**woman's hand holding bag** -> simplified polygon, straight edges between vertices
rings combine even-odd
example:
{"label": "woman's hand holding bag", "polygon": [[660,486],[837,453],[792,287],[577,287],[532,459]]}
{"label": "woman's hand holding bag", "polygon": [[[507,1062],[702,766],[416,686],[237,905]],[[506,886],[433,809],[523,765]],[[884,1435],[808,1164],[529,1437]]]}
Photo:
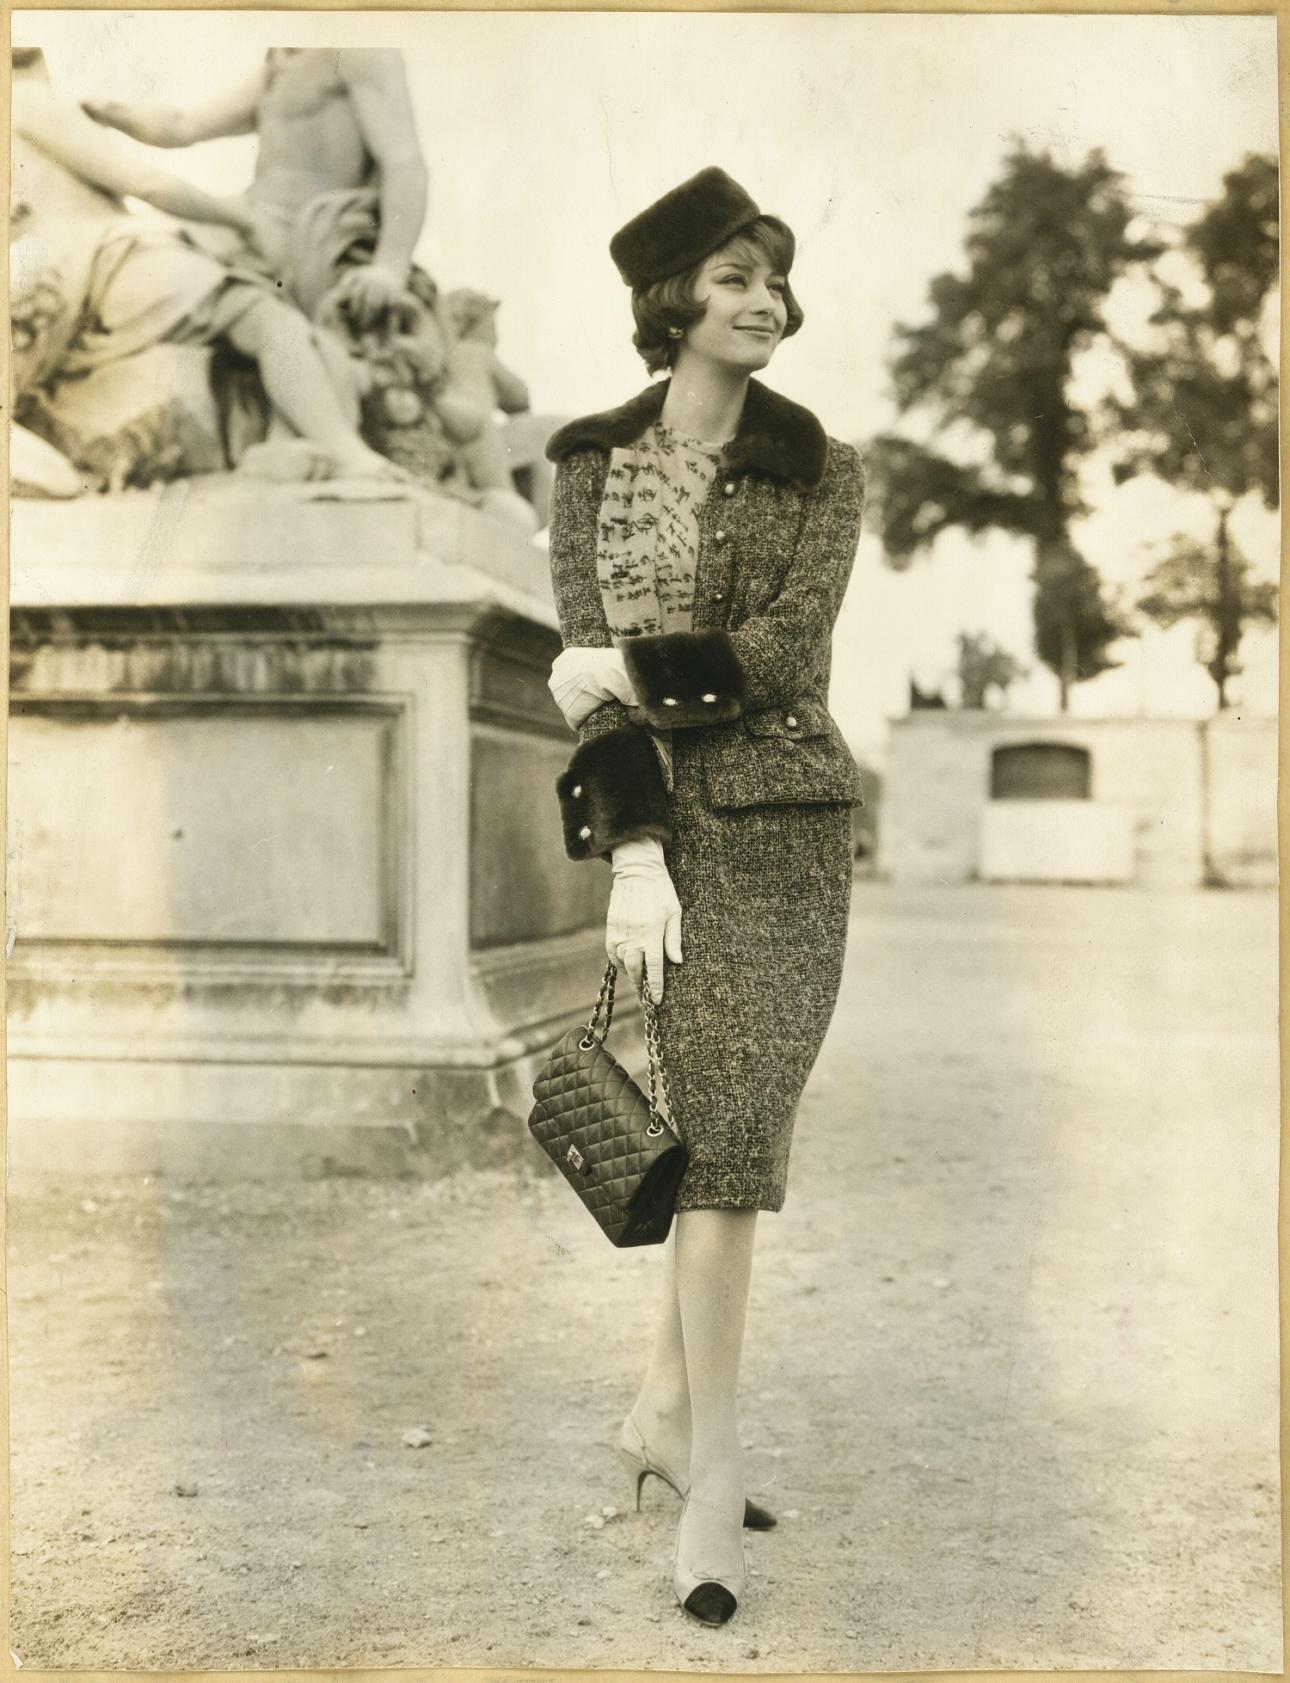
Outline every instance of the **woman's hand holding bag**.
{"label": "woman's hand holding bag", "polygon": [[682,962],[681,931],[682,908],[666,866],[661,843],[651,837],[619,844],[611,853],[613,881],[607,917],[606,952],[612,961],[626,970],[639,990],[644,966],[648,977],[650,995],[655,1004],[662,1002],[664,990],[664,955],[674,963]]}
{"label": "woman's hand holding bag", "polygon": [[574,646],[562,650],[553,663],[548,687],[570,728],[576,729],[586,717],[605,701],[615,698],[629,706],[637,706],[637,697],[622,656],[616,648]]}

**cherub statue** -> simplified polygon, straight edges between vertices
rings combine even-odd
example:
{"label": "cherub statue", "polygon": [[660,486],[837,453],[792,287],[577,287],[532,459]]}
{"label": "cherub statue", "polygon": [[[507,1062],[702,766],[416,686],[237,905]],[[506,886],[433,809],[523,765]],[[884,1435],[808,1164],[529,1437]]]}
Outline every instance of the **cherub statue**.
{"label": "cherub statue", "polygon": [[510,416],[527,412],[530,406],[527,385],[498,358],[495,318],[500,302],[472,289],[460,288],[445,294],[443,313],[451,334],[443,380],[432,402],[471,488],[484,494],[484,503],[496,513],[535,530],[538,521],[529,504],[517,493],[503,433],[495,421],[498,410]]}

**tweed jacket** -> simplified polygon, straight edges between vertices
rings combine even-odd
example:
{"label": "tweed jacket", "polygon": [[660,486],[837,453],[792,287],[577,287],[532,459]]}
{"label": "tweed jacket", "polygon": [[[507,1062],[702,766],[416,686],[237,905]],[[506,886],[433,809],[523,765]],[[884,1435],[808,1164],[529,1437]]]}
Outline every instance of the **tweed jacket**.
{"label": "tweed jacket", "polygon": [[[864,800],[856,765],[827,706],[832,631],[853,566],[864,499],[863,464],[853,448],[828,437],[811,412],[752,380],[737,435],[727,448],[726,467],[702,509],[691,630],[618,640],[640,706],[607,700],[579,726],[579,744],[557,784],[566,850],[570,858],[605,857],[621,841],[648,836],[671,840],[668,792],[650,732],[697,731],[707,801],[714,809]],[[564,646],[612,646],[596,571],[597,530],[611,450],[634,441],[661,413],[668,382],[658,382],[620,408],[572,421],[553,435],[546,452],[557,465],[550,516],[550,565]]]}

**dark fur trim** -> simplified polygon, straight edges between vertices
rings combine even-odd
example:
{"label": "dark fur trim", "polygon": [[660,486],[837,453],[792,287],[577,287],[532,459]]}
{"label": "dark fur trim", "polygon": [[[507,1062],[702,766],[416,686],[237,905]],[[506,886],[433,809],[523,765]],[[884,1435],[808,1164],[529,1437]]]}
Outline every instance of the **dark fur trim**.
{"label": "dark fur trim", "polygon": [[[727,470],[732,473],[753,470],[809,490],[820,482],[826,465],[828,441],[822,425],[811,411],[752,379],[749,383],[738,432],[727,448]],[[621,407],[573,420],[555,432],[545,447],[548,458],[557,462],[586,447],[608,451],[636,440],[661,413],[670,382],[664,381],[651,385]]]}
{"label": "dark fur trim", "polygon": [[617,642],[646,722],[655,729],[683,728],[724,723],[742,714],[746,692],[745,676],[729,633],[720,629],[695,632],[679,632],[623,638]]}
{"label": "dark fur trim", "polygon": [[613,730],[578,746],[556,784],[561,810],[565,849],[569,859],[580,860],[597,856],[608,857],[612,848],[622,842],[652,836],[665,844],[671,841],[670,808],[658,761],[647,733],[633,725]]}
{"label": "dark fur trim", "polygon": [[710,165],[662,196],[617,231],[610,243],[610,253],[625,283],[638,289],[694,267],[740,229],[761,215],[756,202],[721,168]]}

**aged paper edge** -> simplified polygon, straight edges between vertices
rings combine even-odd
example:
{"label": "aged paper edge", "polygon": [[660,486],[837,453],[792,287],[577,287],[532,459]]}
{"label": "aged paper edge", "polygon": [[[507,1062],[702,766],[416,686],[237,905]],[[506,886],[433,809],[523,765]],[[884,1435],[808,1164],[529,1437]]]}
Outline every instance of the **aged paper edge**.
{"label": "aged paper edge", "polygon": [[[112,0],[85,0],[76,7],[26,0],[23,11],[193,10],[315,12],[340,11],[471,11],[787,13],[888,13],[1027,16],[1042,15],[1276,16],[1277,24],[1278,125],[1282,176],[1280,211],[1281,245],[1280,439],[1283,456],[1290,431],[1290,361],[1284,317],[1290,264],[1290,186],[1285,179],[1290,147],[1290,69],[1287,65],[1286,31],[1290,0],[1209,0],[1026,0],[1006,6],[967,0],[948,5],[929,0],[783,0],[778,4],[742,4],[737,0],[671,0],[667,4],[641,5],[635,0],[605,0],[591,7],[576,0],[531,0],[521,5],[502,0],[444,0],[441,5],[384,4],[374,0],[284,0],[264,6],[253,0],[190,0],[189,5],[143,0],[124,6]],[[447,1683],[553,1683],[557,1679],[600,1678],[606,1683],[630,1683],[651,1678],[746,1677],[757,1683],[768,1675],[801,1678],[804,1683],[834,1683],[842,1676],[885,1677],[935,1683],[942,1679],[1064,1679],[1074,1676],[1160,1683],[1223,1683],[1288,1674],[1243,1671],[1021,1670],[952,1670],[752,1674],[637,1670],[544,1669],[335,1668],[134,1674],[144,1676],[193,1675],[208,1683],[242,1680],[341,1678],[353,1683],[397,1677],[409,1683],[432,1679]],[[1287,1595],[1290,1492],[1287,1487],[1286,1452],[1290,1442],[1290,1296],[1287,1261],[1290,1244],[1290,1163],[1286,1149],[1286,1072],[1290,1033],[1281,1021],[1281,1160],[1278,1203],[1278,1260],[1280,1284],[1280,1414],[1282,1525],[1283,1651],[1290,1655],[1290,1599]],[[1290,771],[1284,699],[1290,686],[1290,641],[1284,633],[1290,598],[1283,559],[1290,548],[1290,513],[1283,487],[1280,512],[1282,561],[1279,726],[1278,844],[1280,995],[1283,1000],[1290,980],[1290,939],[1285,880],[1286,837],[1290,824]],[[4,1381],[0,1388],[0,1427],[4,1451],[0,1459],[0,1538],[10,1533],[7,1275],[7,1210],[0,1199],[0,1297],[6,1309],[0,1334]],[[119,1678],[123,1671],[15,1670],[10,1650],[10,1554],[0,1547],[0,1676],[64,1683]],[[11,168],[8,121],[0,141],[7,216]],[[0,803],[7,814],[7,707],[0,759]],[[0,476],[8,499],[8,426],[0,427]],[[4,599],[7,610],[9,577],[9,521],[4,519],[2,540]],[[7,1163],[7,1078],[0,1101],[0,1133]],[[0,277],[0,320],[8,320],[8,264]],[[0,642],[8,692],[9,620],[6,610]],[[8,333],[0,334],[3,392],[8,390]],[[7,80],[11,6],[4,4],[4,74]],[[0,1015],[0,1045],[7,1051],[7,1033]],[[7,914],[7,882],[0,885],[0,900]],[[4,998],[4,977],[0,966],[0,1005]]]}

